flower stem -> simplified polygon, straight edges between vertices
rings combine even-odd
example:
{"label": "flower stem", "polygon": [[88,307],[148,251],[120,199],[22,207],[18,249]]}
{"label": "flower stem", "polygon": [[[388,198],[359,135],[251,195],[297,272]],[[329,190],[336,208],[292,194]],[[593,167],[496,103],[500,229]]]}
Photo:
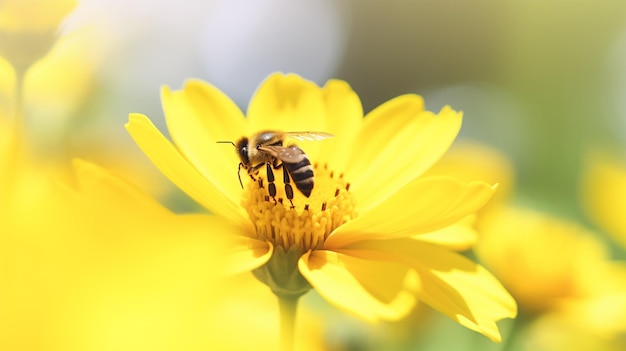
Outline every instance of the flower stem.
{"label": "flower stem", "polygon": [[0,193],[7,198],[13,196],[14,187],[17,176],[17,167],[24,150],[24,131],[25,127],[23,89],[24,72],[15,68],[15,80],[13,100],[13,118],[7,121],[10,133],[7,137],[8,141],[7,145],[8,157],[4,160],[5,164],[0,164],[0,168],[4,168],[6,171],[3,175],[6,181],[1,183]]}
{"label": "flower stem", "polygon": [[290,351],[294,350],[294,337],[296,314],[298,301],[301,295],[277,295],[279,301],[280,317],[280,351]]}
{"label": "flower stem", "polygon": [[25,115],[23,89],[24,84],[25,72],[20,69],[15,69],[14,101],[14,131],[17,136],[21,139],[23,135],[25,127]]}

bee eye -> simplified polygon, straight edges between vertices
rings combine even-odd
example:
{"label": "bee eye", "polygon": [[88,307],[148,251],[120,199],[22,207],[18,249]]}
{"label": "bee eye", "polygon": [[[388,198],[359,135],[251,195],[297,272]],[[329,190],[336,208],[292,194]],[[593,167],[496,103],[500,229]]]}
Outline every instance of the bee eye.
{"label": "bee eye", "polygon": [[241,148],[240,153],[240,155],[245,164],[247,164],[249,163],[248,154],[248,146]]}
{"label": "bee eye", "polygon": [[250,161],[249,162],[248,151],[248,140],[247,138],[243,138],[237,143],[237,148],[239,152],[240,159],[241,159],[244,165],[248,165]]}

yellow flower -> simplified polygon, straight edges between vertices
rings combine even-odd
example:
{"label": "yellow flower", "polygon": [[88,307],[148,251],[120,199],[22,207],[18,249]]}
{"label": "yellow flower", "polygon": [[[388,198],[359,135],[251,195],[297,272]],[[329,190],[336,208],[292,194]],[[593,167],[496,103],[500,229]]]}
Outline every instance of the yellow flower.
{"label": "yellow flower", "polygon": [[618,161],[616,158],[600,152],[594,152],[588,157],[582,184],[582,195],[584,208],[592,221],[602,229],[612,236],[616,241],[626,248],[626,219],[624,216],[624,205],[626,205],[626,165],[622,162]]}
{"label": "yellow flower", "polygon": [[578,351],[586,351],[590,350],[599,351],[621,351],[626,349],[626,340],[620,339],[610,339],[597,335],[588,332],[588,329],[582,328],[575,323],[559,314],[554,313],[550,313],[539,318],[526,330],[519,336],[518,340],[523,340],[524,347],[515,349],[526,350]]}
{"label": "yellow flower", "polygon": [[535,211],[508,207],[504,207],[487,214],[480,222],[479,230],[481,235],[476,251],[478,255],[511,292],[523,309],[528,312],[541,313],[556,309],[564,299],[584,297],[587,286],[582,279],[585,273],[592,267],[596,267],[607,259],[606,247],[590,233],[573,223],[569,223]]}
{"label": "yellow flower", "polygon": [[[19,182],[13,182],[16,191],[9,208],[1,207],[2,213],[11,209],[10,221],[0,221],[0,339],[0,350],[45,350],[58,351],[107,350],[251,350],[276,350],[278,334],[268,332],[277,318],[266,306],[252,306],[253,301],[271,299],[270,293],[251,289],[252,282],[224,280],[218,265],[225,238],[206,234],[207,222],[216,221],[213,216],[175,215],[131,184],[120,179],[101,168],[83,161],[76,161],[72,187],[54,182],[50,173],[21,167]],[[309,323],[303,323],[297,333],[305,339],[303,350],[320,350],[320,322],[309,313]],[[239,338],[243,332],[250,338]],[[0,167],[0,174],[7,170]]]}
{"label": "yellow flower", "polygon": [[8,60],[18,71],[22,72],[34,62],[45,55],[55,42],[57,30],[62,20],[76,5],[76,0],[5,0],[0,3],[0,55]]}
{"label": "yellow flower", "polygon": [[[608,340],[626,330],[626,318],[622,312],[626,305],[626,268],[619,262],[610,261],[607,248],[597,235],[572,222],[556,218],[548,213],[511,206],[510,199],[505,196],[492,202],[478,214],[477,227],[480,234],[475,250],[479,258],[488,266],[517,300],[522,315],[530,315],[539,319],[530,326],[531,335],[515,338],[531,349],[542,349],[550,345],[550,349],[571,350],[574,343],[567,343],[554,336],[558,334],[574,333],[580,342],[577,346],[583,345],[603,339]],[[437,174],[455,174],[470,175],[501,184],[507,190],[504,195],[512,195],[514,188],[514,172],[510,161],[496,150],[475,143],[465,144],[451,150],[430,172]],[[614,183],[606,180],[602,184],[610,184],[614,195],[619,193]],[[575,339],[569,334],[568,341]]]}
{"label": "yellow flower", "polygon": [[[466,182],[447,177],[419,177],[444,154],[457,135],[461,124],[461,114],[446,106],[437,114],[425,110],[422,98],[415,95],[400,96],[376,108],[364,118],[359,98],[344,81],[331,80],[322,88],[295,75],[274,74],[262,84],[249,104],[246,117],[232,101],[215,87],[199,81],[189,81],[181,91],[162,90],[163,106],[169,131],[175,145],[168,141],[144,115],[131,114],[127,129],[143,151],[162,172],[182,190],[217,216],[230,227],[206,228],[238,239],[229,263],[234,272],[252,271],[279,296],[297,296],[313,288],[329,302],[370,321],[402,318],[419,299],[460,323],[497,341],[501,339],[495,321],[516,315],[516,304],[495,278],[482,267],[454,251],[460,237],[466,238],[467,227],[454,225],[485,205],[493,195],[494,187],[482,182]],[[252,182],[245,173],[243,190],[237,178],[238,156],[231,148],[216,141],[236,141],[243,136],[251,136],[263,130],[324,132],[333,134],[335,138],[313,142],[298,142],[313,164],[315,185],[309,198],[294,188],[293,209],[285,193],[281,170],[276,170],[276,201],[269,196],[265,166]]]}

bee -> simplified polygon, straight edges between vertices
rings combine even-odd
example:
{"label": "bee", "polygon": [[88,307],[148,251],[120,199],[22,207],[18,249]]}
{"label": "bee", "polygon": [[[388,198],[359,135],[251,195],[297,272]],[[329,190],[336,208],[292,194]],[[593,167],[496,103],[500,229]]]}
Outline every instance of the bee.
{"label": "bee", "polygon": [[293,200],[294,194],[290,179],[293,179],[296,187],[304,196],[309,197],[314,186],[314,173],[309,158],[303,150],[294,144],[284,146],[287,139],[305,140],[314,141],[333,137],[333,135],[325,132],[284,132],[273,130],[267,130],[256,133],[249,138],[244,136],[235,143],[227,141],[221,141],[217,143],[230,143],[234,145],[240,160],[238,171],[239,180],[242,187],[241,168],[245,169],[253,180],[260,169],[265,165],[266,169],[269,195],[275,200],[276,192],[275,180],[273,171],[282,168],[286,196],[293,208]]}

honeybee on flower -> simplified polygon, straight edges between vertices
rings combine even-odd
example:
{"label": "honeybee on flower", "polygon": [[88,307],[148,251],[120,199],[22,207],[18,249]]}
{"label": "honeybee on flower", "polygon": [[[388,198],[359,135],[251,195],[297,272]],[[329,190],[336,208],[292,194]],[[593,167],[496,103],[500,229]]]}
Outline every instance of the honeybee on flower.
{"label": "honeybee on flower", "polygon": [[[422,176],[448,149],[460,129],[462,114],[446,106],[438,113],[425,111],[422,97],[410,94],[392,99],[364,116],[359,99],[346,82],[331,79],[323,88],[292,74],[273,74],[262,84],[250,102],[246,117],[230,99],[215,87],[197,80],[189,81],[180,92],[163,87],[162,98],[167,124],[173,143],[166,139],[144,114],[131,114],[127,129],[143,151],[162,172],[182,190],[221,219],[224,225],[206,230],[232,238],[232,255],[228,262],[234,272],[251,271],[278,296],[286,325],[293,315],[298,298],[313,288],[330,303],[370,321],[399,319],[407,314],[419,300],[435,308],[461,324],[496,341],[501,339],[495,321],[516,316],[516,304],[499,282],[481,266],[454,251],[472,229],[461,222],[489,202],[496,186],[478,181],[463,181],[448,177],[426,177]],[[335,136],[322,142],[300,141],[294,144],[310,161],[315,187],[307,197],[307,191],[290,191],[286,177],[272,177],[275,155],[265,148],[263,162],[246,164],[250,159],[249,148],[242,154],[246,142],[236,145],[239,153],[225,152],[218,141],[237,140],[243,135],[260,136],[265,131],[314,131]],[[239,163],[248,168],[267,169],[254,175],[256,180],[239,185],[231,169]],[[273,200],[277,198],[290,199],[290,204]],[[268,193],[268,183],[275,183],[275,189]],[[248,140],[247,145],[260,145],[256,140]],[[270,134],[263,136],[271,140],[276,135]],[[294,157],[286,163],[300,161]]]}

